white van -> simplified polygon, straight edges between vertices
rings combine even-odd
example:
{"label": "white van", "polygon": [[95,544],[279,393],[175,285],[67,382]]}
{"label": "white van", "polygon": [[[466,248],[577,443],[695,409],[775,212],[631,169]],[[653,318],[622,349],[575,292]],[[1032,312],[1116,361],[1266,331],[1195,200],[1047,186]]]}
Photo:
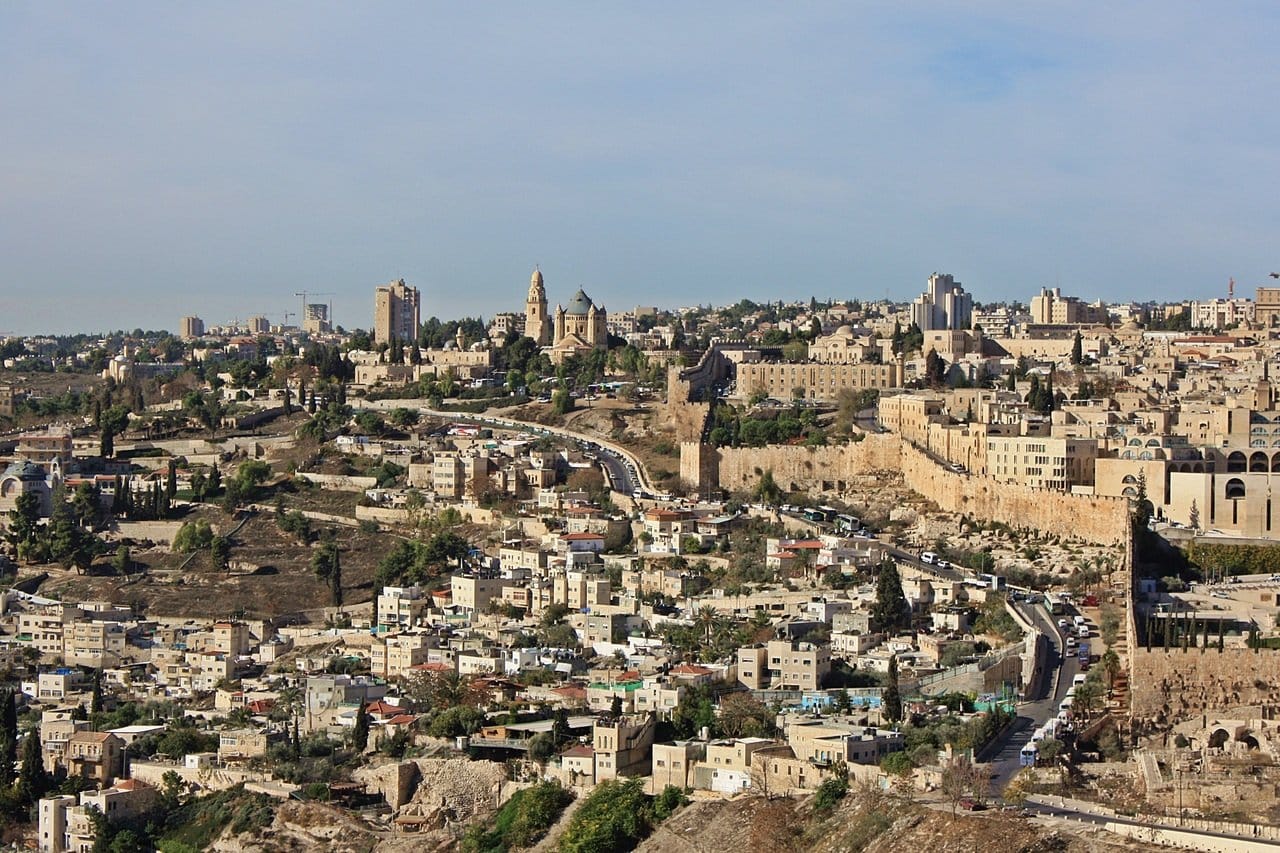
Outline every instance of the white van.
{"label": "white van", "polygon": [[1059,706],[1059,711],[1065,711],[1070,710],[1073,704],[1073,697],[1069,696],[1063,699]]}
{"label": "white van", "polygon": [[938,559],[936,553],[929,551],[925,551],[920,556],[920,562],[927,564],[936,564]]}
{"label": "white van", "polygon": [[1078,628],[1087,624],[1087,619],[1083,616],[1078,614],[1073,617],[1075,626]]}
{"label": "white van", "polygon": [[1072,686],[1078,686],[1084,684],[1087,680],[1087,675],[1083,673],[1078,673],[1073,677]]}

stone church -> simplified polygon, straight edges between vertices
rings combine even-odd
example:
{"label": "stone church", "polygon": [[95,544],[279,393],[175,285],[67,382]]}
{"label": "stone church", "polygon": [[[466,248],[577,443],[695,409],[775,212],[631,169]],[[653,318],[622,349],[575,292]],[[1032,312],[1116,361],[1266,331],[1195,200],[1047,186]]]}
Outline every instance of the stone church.
{"label": "stone church", "polygon": [[559,363],[569,356],[607,348],[607,314],[603,306],[596,306],[580,287],[566,306],[557,305],[553,316],[549,316],[547,299],[541,272],[536,268],[532,275],[526,303],[525,334],[542,347],[547,347],[553,363]]}

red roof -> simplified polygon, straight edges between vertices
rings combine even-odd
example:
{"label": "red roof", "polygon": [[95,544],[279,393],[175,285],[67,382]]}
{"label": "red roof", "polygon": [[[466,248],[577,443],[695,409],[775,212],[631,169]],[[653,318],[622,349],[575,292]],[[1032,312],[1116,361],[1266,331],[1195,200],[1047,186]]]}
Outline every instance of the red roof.
{"label": "red roof", "polygon": [[407,714],[399,714],[387,720],[385,724],[392,725],[409,725],[415,722],[417,718],[415,715]]}
{"label": "red roof", "polygon": [[578,533],[572,533],[562,536],[563,540],[570,541],[601,540],[605,539],[602,535],[588,532],[580,532]]}
{"label": "red roof", "polygon": [[389,716],[404,713],[404,708],[393,705],[383,701],[379,700],[366,705],[366,709],[369,713],[384,716]]}
{"label": "red roof", "polygon": [[589,745],[578,745],[568,749],[561,753],[562,757],[592,757],[594,754],[594,748]]}
{"label": "red roof", "polygon": [[708,675],[712,674],[713,670],[707,668],[686,663],[683,663],[669,670],[671,674],[680,675]]}

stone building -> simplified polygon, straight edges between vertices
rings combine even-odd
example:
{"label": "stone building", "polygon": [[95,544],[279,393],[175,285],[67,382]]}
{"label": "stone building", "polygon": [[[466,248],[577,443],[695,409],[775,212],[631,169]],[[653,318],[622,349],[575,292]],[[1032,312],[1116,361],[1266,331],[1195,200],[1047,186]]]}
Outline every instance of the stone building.
{"label": "stone building", "polygon": [[375,288],[374,339],[376,343],[389,343],[393,338],[403,343],[416,342],[420,325],[420,296],[418,288],[407,286],[403,279]]}
{"label": "stone building", "polygon": [[571,355],[607,348],[608,334],[608,318],[604,306],[597,306],[580,287],[566,306],[558,305],[552,317],[548,317],[547,300],[542,274],[536,268],[532,276],[526,301],[525,334],[541,346],[550,346],[552,362],[559,363]]}

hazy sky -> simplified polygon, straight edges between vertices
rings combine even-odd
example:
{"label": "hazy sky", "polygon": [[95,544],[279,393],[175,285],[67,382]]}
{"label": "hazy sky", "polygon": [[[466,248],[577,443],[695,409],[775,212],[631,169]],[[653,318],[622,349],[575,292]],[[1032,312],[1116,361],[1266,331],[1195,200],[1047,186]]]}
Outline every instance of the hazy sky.
{"label": "hazy sky", "polygon": [[1247,294],[1280,265],[1280,113],[1277,109],[1280,7],[1273,3],[655,3],[41,3],[0,4],[0,332],[170,328],[190,312],[210,323],[297,310],[296,290],[333,292],[337,322],[349,328],[371,324],[373,286],[401,276],[424,291],[424,319],[521,309],[532,266],[541,264],[551,302],[566,301],[579,285],[608,308],[806,297],[911,298],[932,271],[951,272],[981,301],[1029,297],[1041,286],[1112,300],[1224,296],[1228,276]]}

